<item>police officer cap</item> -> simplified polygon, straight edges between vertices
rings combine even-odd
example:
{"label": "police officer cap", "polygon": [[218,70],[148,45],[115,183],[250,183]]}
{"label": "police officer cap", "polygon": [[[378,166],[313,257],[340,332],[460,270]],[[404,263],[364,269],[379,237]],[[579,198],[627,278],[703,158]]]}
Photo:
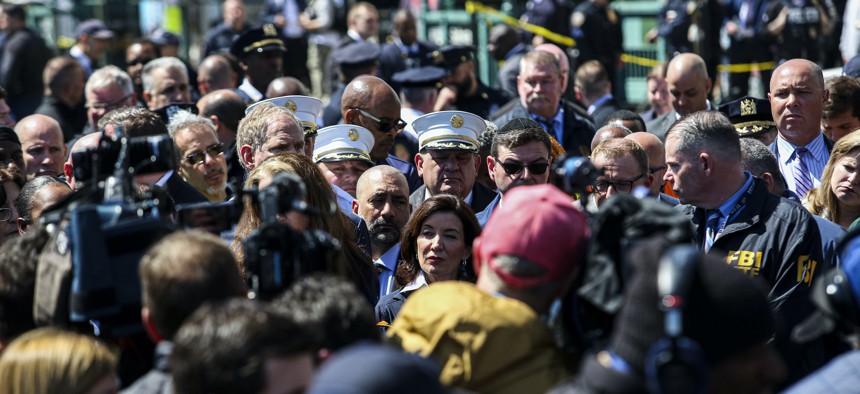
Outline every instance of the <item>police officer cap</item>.
{"label": "police officer cap", "polygon": [[242,59],[252,53],[262,53],[272,51],[286,52],[287,50],[283,40],[275,26],[271,24],[266,24],[259,28],[252,29],[247,31],[237,38],[232,44],[230,48],[230,53],[237,58]]}
{"label": "police officer cap", "polygon": [[448,73],[453,72],[456,67],[472,59],[472,55],[475,49],[472,46],[457,45],[455,46],[448,46],[432,52],[428,55],[430,64],[439,67],[446,69]]}
{"label": "police officer cap", "polygon": [[462,150],[477,152],[480,145],[477,140],[479,135],[486,130],[486,122],[478,116],[467,112],[459,111],[442,111],[424,115],[414,120],[412,126],[418,136],[420,150],[428,149],[433,150]]}
{"label": "police officer cap", "polygon": [[261,103],[267,102],[290,110],[301,122],[304,132],[305,137],[309,137],[316,136],[318,127],[317,118],[319,113],[322,108],[322,103],[319,99],[307,96],[293,95],[289,95],[260,101],[247,107],[245,111],[245,116]]}
{"label": "police officer cap", "polygon": [[408,69],[394,74],[391,79],[405,88],[427,88],[434,87],[441,88],[442,79],[446,76],[446,71],[441,68],[433,66],[424,66],[424,67]]}
{"label": "police officer cap", "polygon": [[173,46],[180,46],[179,37],[172,33],[161,28],[157,28],[150,33],[149,39],[157,45],[164,46],[164,45]]}
{"label": "police officer cap", "polygon": [[745,96],[737,100],[726,103],[720,106],[718,110],[726,115],[735,127],[737,132],[740,137],[752,137],[769,131],[776,125],[773,119],[769,101],[749,96]]}
{"label": "police officer cap", "polygon": [[354,68],[370,66],[376,63],[380,57],[381,53],[381,49],[376,43],[366,42],[358,42],[347,45],[334,51],[332,55],[333,61],[341,67],[354,67]]}
{"label": "police officer cap", "polygon": [[17,135],[13,129],[6,126],[0,126],[0,141],[10,141],[20,146],[21,144],[19,139]]}
{"label": "police officer cap", "polygon": [[326,127],[319,130],[312,157],[315,163],[324,162],[334,162],[356,160],[367,162],[372,166],[374,164],[370,157],[369,153],[372,149],[375,142],[373,134],[368,130],[360,126],[348,124],[342,124],[333,126]]}

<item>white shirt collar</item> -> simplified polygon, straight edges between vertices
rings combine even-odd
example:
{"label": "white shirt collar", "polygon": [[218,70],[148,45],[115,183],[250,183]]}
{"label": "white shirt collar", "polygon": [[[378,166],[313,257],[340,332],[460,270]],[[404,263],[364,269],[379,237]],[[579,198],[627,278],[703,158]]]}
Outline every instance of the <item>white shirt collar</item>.
{"label": "white shirt collar", "polygon": [[411,282],[407,284],[401,289],[401,293],[416,290],[428,286],[428,284],[424,275],[423,271],[419,270],[415,278]]}
{"label": "white shirt collar", "polygon": [[[471,190],[470,192],[464,200],[465,203],[470,205],[473,197],[473,193]],[[425,201],[431,197],[429,190],[429,188],[425,188],[424,199]],[[415,207],[413,207],[413,209],[418,209]]]}
{"label": "white shirt collar", "polygon": [[383,265],[387,268],[393,272],[396,267],[398,258],[400,254],[400,243],[398,242],[390,248],[378,259],[374,261],[374,265]]}
{"label": "white shirt collar", "polygon": [[239,87],[239,89],[245,92],[255,102],[259,101],[263,99],[263,94],[256,89],[250,82],[247,76],[243,81],[243,82]]}
{"label": "white shirt collar", "polygon": [[337,200],[338,205],[341,210],[348,213],[352,213],[352,204],[354,197],[336,185],[330,183],[331,186],[335,193]]}

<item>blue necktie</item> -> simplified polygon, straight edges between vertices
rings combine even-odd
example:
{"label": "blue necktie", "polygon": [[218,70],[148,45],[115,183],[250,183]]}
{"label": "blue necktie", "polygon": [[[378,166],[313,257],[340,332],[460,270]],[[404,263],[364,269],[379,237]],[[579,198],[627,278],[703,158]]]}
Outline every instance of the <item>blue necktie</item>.
{"label": "blue necktie", "polygon": [[805,197],[808,191],[813,188],[813,182],[808,169],[804,162],[804,158],[809,151],[804,147],[800,147],[795,150],[794,176],[795,182],[795,191],[800,198]]}
{"label": "blue necktie", "polygon": [[719,227],[720,220],[721,216],[721,212],[718,209],[714,210],[707,211],[706,227],[704,249],[705,253],[709,251],[715,241]]}

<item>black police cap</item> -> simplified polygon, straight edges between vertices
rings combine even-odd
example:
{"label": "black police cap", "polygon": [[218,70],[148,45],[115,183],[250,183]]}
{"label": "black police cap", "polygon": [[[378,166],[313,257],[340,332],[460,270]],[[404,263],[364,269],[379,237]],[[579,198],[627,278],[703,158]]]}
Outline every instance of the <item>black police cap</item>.
{"label": "black police cap", "polygon": [[773,119],[769,100],[746,96],[739,99],[721,105],[718,110],[726,115],[735,127],[739,136],[744,137],[750,137],[758,135],[768,131],[776,125]]}
{"label": "black police cap", "polygon": [[392,76],[392,80],[405,88],[426,88],[435,87],[439,88],[442,80],[447,74],[445,70],[441,68],[433,66],[426,66],[422,67],[409,69],[396,73]]}
{"label": "black police cap", "polygon": [[381,53],[380,45],[373,43],[364,41],[349,44],[334,51],[332,55],[332,59],[339,67],[354,68],[369,66],[374,64],[379,60]]}
{"label": "black police cap", "polygon": [[275,26],[271,24],[266,24],[259,28],[252,29],[244,33],[240,36],[231,44],[230,53],[237,58],[241,59],[246,57],[252,53],[260,53],[274,51],[286,52],[287,50],[282,37]]}
{"label": "black police cap", "polygon": [[459,65],[472,59],[472,55],[474,51],[473,46],[458,45],[453,46],[448,46],[432,52],[428,56],[428,63],[435,66],[444,68],[450,73]]}

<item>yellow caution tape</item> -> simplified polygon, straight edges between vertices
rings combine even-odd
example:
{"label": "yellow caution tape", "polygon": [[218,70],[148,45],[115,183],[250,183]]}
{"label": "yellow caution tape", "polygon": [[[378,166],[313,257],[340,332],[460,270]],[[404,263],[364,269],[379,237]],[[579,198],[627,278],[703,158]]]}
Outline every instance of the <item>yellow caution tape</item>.
{"label": "yellow caution tape", "polygon": [[541,36],[559,44],[569,47],[573,47],[576,43],[574,39],[570,37],[558,34],[538,25],[530,24],[509,16],[493,8],[478,2],[471,1],[467,1],[465,5],[466,11],[471,14],[480,12],[495,16],[500,19],[505,23],[522,29],[531,33]]}
{"label": "yellow caution tape", "polygon": [[776,62],[770,61],[771,62],[750,63],[740,64],[736,64],[718,65],[717,68],[719,72],[740,73],[748,73],[754,71],[762,71],[773,70],[776,66]]}
{"label": "yellow caution tape", "polygon": [[646,67],[654,67],[661,63],[660,61],[653,59],[647,58],[626,54],[621,54],[621,60],[625,63],[635,64]]}

